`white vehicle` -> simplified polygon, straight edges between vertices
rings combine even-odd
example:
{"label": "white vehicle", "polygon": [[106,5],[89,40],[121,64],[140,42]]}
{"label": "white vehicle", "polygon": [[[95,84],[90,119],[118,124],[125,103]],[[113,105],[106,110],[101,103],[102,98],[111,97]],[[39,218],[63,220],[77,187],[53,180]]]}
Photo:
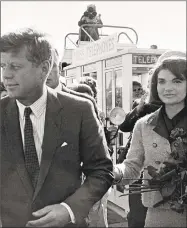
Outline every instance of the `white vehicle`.
{"label": "white vehicle", "polygon": [[[106,117],[108,117],[112,109],[116,107],[121,107],[127,113],[131,110],[132,104],[132,81],[135,80],[141,83],[145,90],[147,86],[148,76],[148,72],[155,64],[159,56],[168,50],[147,48],[147,49],[137,48],[138,36],[136,32],[133,28],[116,26],[103,25],[102,29],[106,28],[119,29],[123,30],[119,33],[115,33],[111,35],[102,35],[99,40],[95,41],[90,37],[90,42],[79,41],[75,43],[69,38],[78,34],[74,33],[70,33],[65,37],[64,52],[64,56],[61,62],[66,62],[72,64],[64,68],[64,74],[67,87],[71,87],[71,84],[79,81],[81,77],[90,76],[97,80],[98,90],[97,100],[98,108],[104,112]],[[116,211],[124,216],[124,210],[128,212],[128,197],[118,197],[123,193],[115,186],[113,186],[109,200]],[[125,146],[129,135],[128,133],[119,132],[117,138],[113,155],[113,162],[115,165],[118,155],[116,152],[120,146]],[[68,38],[75,45],[75,49],[68,49],[66,43]],[[84,29],[84,25],[82,25],[80,29]],[[129,34],[130,31],[131,37]]]}

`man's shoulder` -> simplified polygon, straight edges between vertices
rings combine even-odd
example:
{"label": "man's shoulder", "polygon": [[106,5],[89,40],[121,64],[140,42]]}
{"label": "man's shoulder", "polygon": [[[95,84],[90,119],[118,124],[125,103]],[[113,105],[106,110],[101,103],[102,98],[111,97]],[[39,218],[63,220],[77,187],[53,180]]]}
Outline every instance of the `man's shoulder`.
{"label": "man's shoulder", "polygon": [[57,92],[57,96],[59,100],[60,99],[74,102],[81,102],[85,103],[83,102],[87,101],[89,100],[84,97],[80,96],[79,96],[75,94],[69,93],[62,91],[61,92]]}
{"label": "man's shoulder", "polygon": [[8,96],[6,96],[0,99],[0,105],[2,112],[4,110],[9,103],[10,101],[10,97]]}
{"label": "man's shoulder", "polygon": [[78,96],[74,94],[69,93],[61,91],[62,92],[57,92],[57,97],[61,104],[65,105],[69,107],[73,107],[72,108],[76,106],[77,107],[87,107],[92,105],[92,102],[88,99],[84,97]]}

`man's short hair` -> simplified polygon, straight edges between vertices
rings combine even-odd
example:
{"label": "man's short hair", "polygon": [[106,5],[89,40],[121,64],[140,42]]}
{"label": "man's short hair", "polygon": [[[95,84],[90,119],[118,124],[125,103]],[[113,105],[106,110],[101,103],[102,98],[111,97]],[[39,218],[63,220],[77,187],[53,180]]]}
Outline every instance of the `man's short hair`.
{"label": "man's short hair", "polygon": [[20,49],[25,46],[26,47],[28,52],[27,57],[28,61],[32,62],[33,64],[40,65],[43,61],[48,60],[51,65],[52,61],[52,49],[53,51],[52,45],[49,40],[49,38],[46,33],[42,33],[30,28],[25,28],[27,29],[24,29],[13,32],[8,33],[4,35],[0,38],[0,52],[6,52],[10,51],[15,52],[19,52]]}

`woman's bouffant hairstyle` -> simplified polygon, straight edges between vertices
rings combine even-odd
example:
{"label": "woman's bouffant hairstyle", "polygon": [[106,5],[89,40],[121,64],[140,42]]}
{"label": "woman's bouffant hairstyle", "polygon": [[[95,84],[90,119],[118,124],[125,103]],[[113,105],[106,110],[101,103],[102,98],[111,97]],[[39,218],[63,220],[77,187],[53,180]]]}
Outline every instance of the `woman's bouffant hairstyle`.
{"label": "woman's bouffant hairstyle", "polygon": [[96,80],[89,76],[84,76],[86,77],[82,77],[79,83],[81,84],[85,84],[89,86],[90,86],[91,90],[92,88],[93,94],[94,99],[98,98],[97,97],[97,84]]}
{"label": "woman's bouffant hairstyle", "polygon": [[92,97],[93,97],[93,93],[91,88],[89,88],[91,87],[85,84],[79,84],[73,87],[71,87],[71,89],[77,92],[81,93],[85,93]]}
{"label": "woman's bouffant hairstyle", "polygon": [[[187,82],[187,63],[186,58],[182,57],[173,56],[165,59],[157,64],[154,69],[153,72],[151,79],[150,88],[150,93],[149,102],[151,103],[155,103],[161,105],[163,104],[158,95],[157,87],[158,75],[161,70],[168,70],[174,75],[178,78],[182,80],[186,80]],[[187,106],[187,95],[185,99],[185,103]]]}

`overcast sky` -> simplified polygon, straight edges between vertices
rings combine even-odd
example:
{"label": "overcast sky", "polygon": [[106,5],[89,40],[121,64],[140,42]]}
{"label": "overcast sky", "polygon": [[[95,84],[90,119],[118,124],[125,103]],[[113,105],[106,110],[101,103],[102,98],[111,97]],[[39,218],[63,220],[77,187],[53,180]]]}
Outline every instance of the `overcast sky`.
{"label": "overcast sky", "polygon": [[[78,22],[86,8],[87,5],[92,3],[96,4],[97,12],[101,14],[101,18],[104,25],[113,25],[133,27],[137,31],[139,38],[138,47],[142,47],[149,48],[151,44],[155,44],[162,49],[171,49],[175,50],[186,51],[186,1],[125,1],[96,1],[98,2],[91,1],[89,2],[77,1],[12,1],[14,2],[7,1],[1,1],[1,33],[3,34],[17,28],[21,28],[31,26],[44,31],[52,35],[56,46],[62,55],[63,49],[64,37],[67,33],[78,32]],[[107,34],[111,34],[117,31],[112,29],[107,31]],[[102,33],[106,34],[103,28]]]}

